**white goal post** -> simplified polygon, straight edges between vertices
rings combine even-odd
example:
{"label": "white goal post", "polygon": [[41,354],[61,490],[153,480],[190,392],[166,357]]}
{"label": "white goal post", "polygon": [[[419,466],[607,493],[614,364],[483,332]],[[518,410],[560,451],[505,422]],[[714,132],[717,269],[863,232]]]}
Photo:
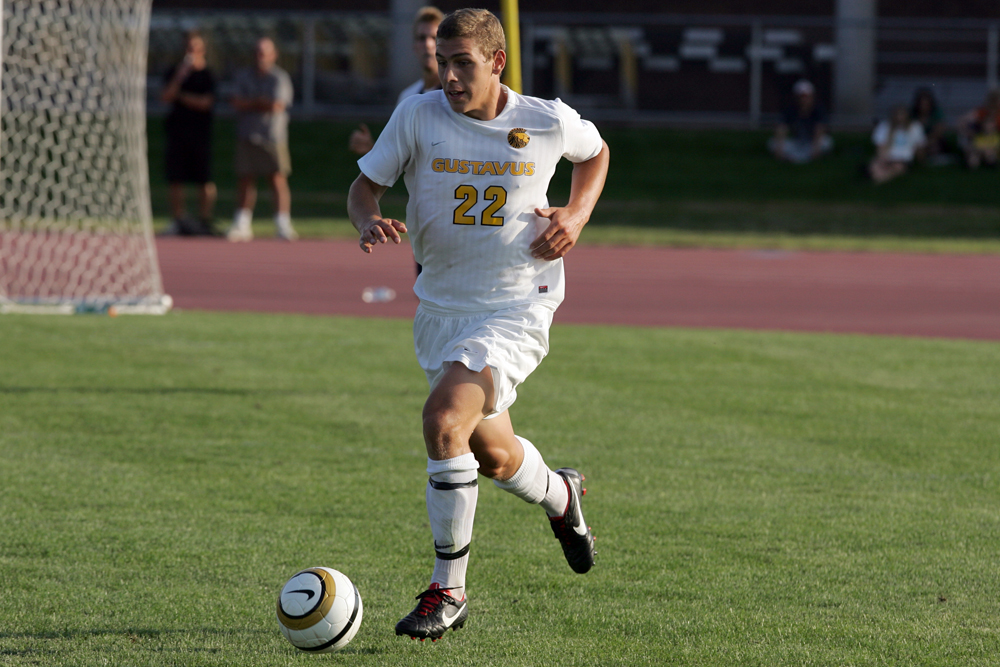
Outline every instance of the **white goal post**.
{"label": "white goal post", "polygon": [[152,229],[145,130],[146,61],[151,0],[0,0],[2,48],[0,52],[0,312],[72,313],[76,312],[165,313],[172,303],[163,290]]}

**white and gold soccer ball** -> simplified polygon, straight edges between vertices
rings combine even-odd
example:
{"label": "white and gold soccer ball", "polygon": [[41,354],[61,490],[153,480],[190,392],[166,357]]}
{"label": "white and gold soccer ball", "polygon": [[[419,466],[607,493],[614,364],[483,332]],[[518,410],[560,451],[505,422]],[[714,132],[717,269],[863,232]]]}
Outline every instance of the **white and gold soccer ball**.
{"label": "white and gold soccer ball", "polygon": [[361,598],[354,584],[343,573],[328,567],[314,567],[299,572],[290,578],[281,590],[277,604],[277,617],[281,631],[292,645],[304,651],[319,653],[325,653],[339,650],[348,644],[356,634],[362,621],[363,607]]}

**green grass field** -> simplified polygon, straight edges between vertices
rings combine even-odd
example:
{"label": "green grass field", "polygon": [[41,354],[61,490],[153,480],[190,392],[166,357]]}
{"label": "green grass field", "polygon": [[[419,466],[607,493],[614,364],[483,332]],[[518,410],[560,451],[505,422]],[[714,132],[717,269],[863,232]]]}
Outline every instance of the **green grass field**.
{"label": "green grass field", "polygon": [[[997,546],[1000,541],[1000,347],[996,343],[871,337],[556,325],[552,354],[521,390],[513,414],[519,432],[539,444],[550,464],[578,466],[588,477],[587,516],[598,537],[598,566],[584,577],[569,571],[539,509],[483,484],[471,560],[469,623],[433,646],[396,638],[393,628],[428,578],[432,545],[423,502],[425,460],[418,425],[426,384],[412,357],[409,322],[319,317],[177,312],[163,318],[10,316],[0,319],[0,517],[0,664],[7,665],[466,665],[929,665],[993,665],[999,655]],[[275,597],[284,580],[299,568],[320,563],[352,576],[365,600],[365,621],[347,651],[326,658],[299,654],[279,635],[274,616]]]}
{"label": "green grass field", "polygon": [[[921,167],[897,181],[877,187],[859,176],[858,169],[871,155],[870,139],[859,133],[838,133],[835,153],[827,159],[807,166],[780,164],[765,152],[766,131],[635,129],[605,127],[601,129],[611,149],[612,161],[607,186],[583,241],[679,245],[963,252],[1000,252],[1000,171],[968,172],[957,166]],[[291,126],[293,213],[299,227],[316,236],[336,236],[345,227],[346,191],[358,173],[356,157],[345,148],[354,122],[296,121]],[[233,124],[222,118],[216,126],[215,171],[220,190],[219,218],[228,222],[234,206]],[[163,167],[162,122],[154,117],[149,124],[150,166],[154,211],[164,225],[168,214]],[[405,190],[400,182],[383,198],[385,214],[405,218]],[[560,205],[568,196],[570,165],[563,163],[553,181],[551,201]],[[271,215],[269,195],[263,192],[257,213],[264,232]]]}

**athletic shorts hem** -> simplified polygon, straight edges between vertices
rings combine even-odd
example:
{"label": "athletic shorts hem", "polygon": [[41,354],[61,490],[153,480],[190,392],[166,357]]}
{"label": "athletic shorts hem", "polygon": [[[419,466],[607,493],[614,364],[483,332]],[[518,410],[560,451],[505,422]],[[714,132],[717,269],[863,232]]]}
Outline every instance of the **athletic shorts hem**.
{"label": "athletic shorts hem", "polygon": [[475,373],[490,367],[494,388],[494,405],[488,414],[494,416],[507,410],[516,400],[518,386],[536,369],[548,352],[548,335],[554,310],[546,306],[531,304],[488,313],[440,315],[420,306],[414,321],[414,341],[418,362],[426,374],[431,390],[438,383],[452,363],[462,363]]}

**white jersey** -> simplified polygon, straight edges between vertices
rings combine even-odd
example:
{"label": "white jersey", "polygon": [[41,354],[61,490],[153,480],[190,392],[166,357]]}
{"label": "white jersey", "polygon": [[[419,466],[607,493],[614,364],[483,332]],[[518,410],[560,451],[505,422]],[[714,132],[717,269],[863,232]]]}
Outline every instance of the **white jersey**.
{"label": "white jersey", "polygon": [[413,289],[423,304],[450,311],[485,312],[536,301],[558,307],[564,297],[563,260],[548,261],[532,258],[528,247],[550,222],[535,215],[534,208],[548,208],[547,187],[562,156],[577,164],[597,156],[604,145],[596,128],[564,103],[521,96],[507,89],[507,103],[497,118],[483,122],[453,111],[441,90],[407,98],[396,109],[371,152],[358,160],[362,172],[374,182],[389,188],[402,173],[409,195],[406,221],[415,259],[423,268]]}
{"label": "white jersey", "polygon": [[425,91],[423,79],[421,79],[403,89],[400,93],[397,99],[397,105],[407,98],[416,95],[423,94]]}
{"label": "white jersey", "polygon": [[912,162],[917,151],[926,143],[926,139],[922,124],[915,120],[905,129],[892,129],[890,121],[882,121],[876,127],[872,136],[873,143],[879,147],[889,142],[888,151],[888,158],[895,161]]}

